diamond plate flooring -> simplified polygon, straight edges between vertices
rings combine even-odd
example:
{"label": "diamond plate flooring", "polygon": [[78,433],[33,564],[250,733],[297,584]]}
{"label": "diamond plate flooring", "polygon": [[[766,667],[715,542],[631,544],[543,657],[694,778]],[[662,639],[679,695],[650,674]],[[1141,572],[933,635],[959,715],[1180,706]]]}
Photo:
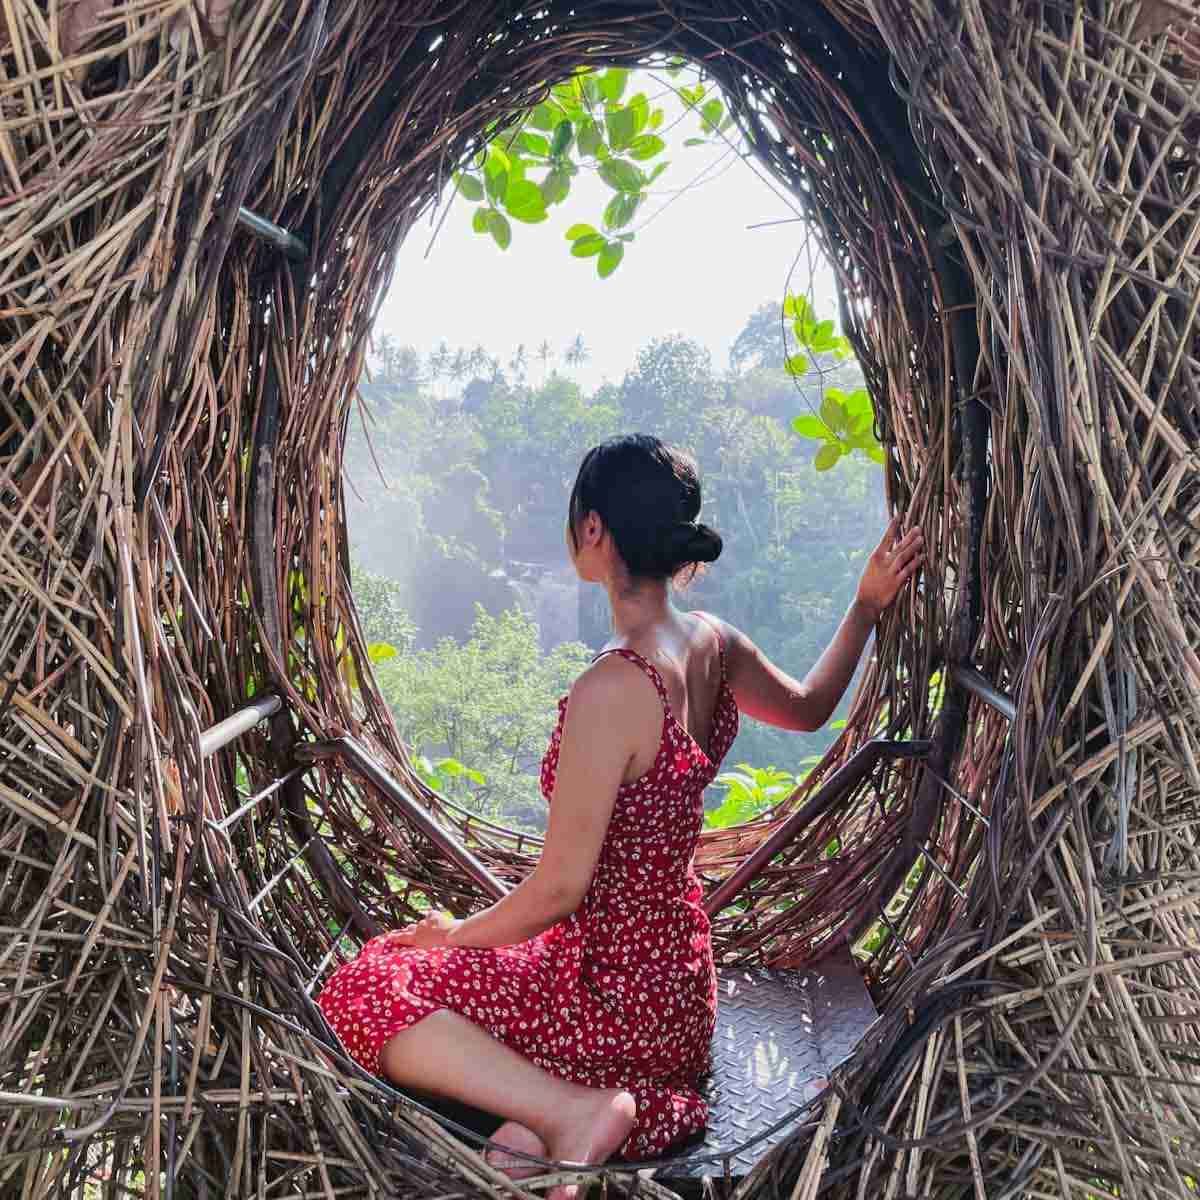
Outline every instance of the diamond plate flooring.
{"label": "diamond plate flooring", "polygon": [[[724,1174],[721,1156],[761,1134],[819,1093],[828,1074],[852,1053],[877,1016],[869,995],[849,952],[842,949],[813,969],[768,971],[760,968],[724,968],[719,970],[719,999],[711,1071],[701,1088],[710,1105],[710,1120],[703,1139],[696,1139],[661,1163],[654,1174],[667,1180]],[[420,1100],[443,1115],[485,1137],[494,1132],[500,1121],[466,1106],[419,1096]],[[730,1157],[730,1174],[743,1176],[767,1151],[788,1136],[790,1125]]]}
{"label": "diamond plate flooring", "polygon": [[[814,969],[769,971],[759,968],[724,968],[719,971],[719,999],[711,1072],[701,1088],[711,1108],[705,1137],[690,1144],[656,1173],[669,1179],[723,1173],[722,1162],[698,1161],[741,1145],[777,1123],[820,1091],[828,1074],[853,1051],[877,1016],[869,994],[847,950],[832,955]],[[790,1131],[787,1126],[730,1159],[731,1174],[743,1175]]]}

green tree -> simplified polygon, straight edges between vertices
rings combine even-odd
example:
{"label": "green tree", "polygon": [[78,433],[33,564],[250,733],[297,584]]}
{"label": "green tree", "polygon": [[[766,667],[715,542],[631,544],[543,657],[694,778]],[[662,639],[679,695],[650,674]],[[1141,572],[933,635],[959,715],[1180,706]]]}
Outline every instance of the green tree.
{"label": "green tree", "polygon": [[590,659],[589,649],[577,643],[563,643],[547,655],[540,652],[537,625],[515,608],[495,617],[479,607],[470,639],[463,644],[444,638],[434,648],[391,659],[379,668],[378,679],[407,745],[433,762],[448,757],[483,776],[482,785],[464,773],[455,776],[454,798],[475,811],[532,829],[544,829],[545,813],[537,782],[540,764],[557,716],[557,702]]}
{"label": "green tree", "polygon": [[582,333],[577,333],[575,337],[565,350],[563,357],[565,364],[572,369],[577,369],[591,359],[591,353],[586,345]]}
{"label": "green tree", "polygon": [[721,390],[714,375],[709,351],[694,340],[675,333],[652,339],[638,353],[634,368],[627,373],[621,385],[621,407],[632,427],[648,432],[660,433],[669,428],[676,438],[690,444],[702,412],[719,398]]}

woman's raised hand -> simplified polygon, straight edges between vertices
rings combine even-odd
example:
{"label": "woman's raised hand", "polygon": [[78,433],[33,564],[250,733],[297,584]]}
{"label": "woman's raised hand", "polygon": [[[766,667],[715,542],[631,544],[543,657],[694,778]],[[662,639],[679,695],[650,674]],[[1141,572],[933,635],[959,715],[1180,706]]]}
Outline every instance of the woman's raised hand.
{"label": "woman's raised hand", "polygon": [[899,537],[901,520],[897,515],[890,523],[880,543],[872,553],[858,585],[857,602],[870,610],[876,618],[893,603],[902,586],[916,574],[924,560],[924,544],[922,531],[916,527]]}

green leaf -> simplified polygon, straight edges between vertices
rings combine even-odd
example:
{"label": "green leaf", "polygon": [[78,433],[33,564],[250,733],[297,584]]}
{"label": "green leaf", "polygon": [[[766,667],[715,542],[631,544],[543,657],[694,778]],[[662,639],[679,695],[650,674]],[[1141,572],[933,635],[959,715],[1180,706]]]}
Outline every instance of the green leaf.
{"label": "green leaf", "polygon": [[518,143],[522,148],[530,153],[544,157],[548,157],[551,152],[551,144],[549,140],[539,134],[523,131],[517,139]]}
{"label": "green leaf", "polygon": [[635,112],[630,108],[626,107],[609,111],[605,116],[605,122],[610,146],[615,151],[621,151],[628,147],[637,133]]}
{"label": "green leaf", "polygon": [[708,144],[708,139],[701,137],[690,137],[684,140],[683,144],[685,147],[689,147]]}
{"label": "green leaf", "polygon": [[783,304],[783,313],[785,317],[803,321],[808,314],[809,308],[807,298],[802,295],[787,294]]}
{"label": "green leaf", "polygon": [[719,124],[724,110],[721,102],[716,99],[711,99],[702,106],[700,111],[706,132],[715,131]]}
{"label": "green leaf", "polygon": [[820,411],[821,418],[832,431],[839,433],[846,432],[848,421],[846,411],[835,397],[826,392],[822,400]]}
{"label": "green leaf", "polygon": [[873,446],[867,447],[865,451],[870,458],[881,466],[886,463],[886,454],[882,446],[877,444]]}
{"label": "green leaf", "polygon": [[590,117],[584,119],[579,126],[576,137],[578,149],[581,156],[586,157],[594,157],[602,144],[603,138],[598,123]]}
{"label": "green leaf", "polygon": [[644,130],[650,119],[650,108],[648,99],[644,94],[638,93],[629,103],[628,107],[634,118],[634,135],[639,134]]}
{"label": "green leaf", "polygon": [[832,348],[834,337],[834,320],[825,320],[817,324],[811,336],[811,343],[814,349],[821,351],[827,351]]}
{"label": "green leaf", "polygon": [[468,201],[477,202],[483,199],[484,192],[483,186],[474,176],[459,172],[455,179],[459,191]]}
{"label": "green leaf", "polygon": [[601,234],[590,234],[580,238],[573,243],[571,250],[571,254],[576,257],[587,257],[598,254],[605,248],[607,241]]}
{"label": "green leaf", "polygon": [[646,187],[650,186],[668,167],[669,163],[664,161],[656,164],[650,172],[646,179]]}
{"label": "green leaf", "polygon": [[472,226],[475,233],[480,234],[487,234],[490,228],[489,221],[489,215],[490,209],[486,207],[480,207],[475,210],[472,219]]}
{"label": "green leaf", "polygon": [[823,441],[827,439],[828,431],[824,423],[817,416],[809,414],[802,414],[792,420],[792,429],[801,436]]}
{"label": "green leaf", "polygon": [[597,235],[598,231],[591,225],[583,223],[578,223],[571,226],[567,231],[565,235],[568,240],[574,241],[589,235]]}
{"label": "green leaf", "polygon": [[534,128],[544,131],[549,131],[556,128],[561,116],[559,109],[548,103],[544,102],[537,105],[530,114],[529,122]]}
{"label": "green leaf", "polygon": [[613,273],[622,260],[625,251],[623,244],[617,241],[608,241],[599,256],[597,266],[599,278],[606,278]]}
{"label": "green leaf", "polygon": [[485,784],[485,778],[482,773],[466,766],[456,759],[448,756],[439,761],[434,769],[439,774],[447,778],[465,777],[480,785]]}
{"label": "green leaf", "polygon": [[551,155],[558,156],[565,154],[570,146],[574,132],[574,128],[570,120],[562,120],[556,128],[551,148]]}
{"label": "green leaf", "polygon": [[662,138],[652,134],[642,134],[635,138],[628,147],[629,156],[636,161],[644,161],[658,154],[664,150],[666,145]]}
{"label": "green leaf", "polygon": [[484,164],[484,173],[486,189],[489,198],[495,203],[501,203],[507,191],[511,161],[506,153],[493,142],[489,147],[487,158]]}
{"label": "green leaf", "polygon": [[509,222],[502,213],[492,208],[488,215],[488,229],[497,244],[502,250],[507,249],[511,242],[511,227]]}
{"label": "green leaf", "polygon": [[560,202],[568,195],[570,188],[570,175],[564,170],[556,168],[547,174],[540,187],[544,204],[548,206]]}
{"label": "green leaf", "polygon": [[797,353],[787,357],[784,366],[787,373],[795,377],[804,375],[809,369],[810,364],[808,359],[805,355]]}
{"label": "green leaf", "polygon": [[600,176],[609,186],[619,191],[636,192],[640,191],[644,183],[644,175],[636,166],[622,159],[611,159],[601,164],[599,171]]}
{"label": "green leaf", "polygon": [[593,75],[587,75],[582,78],[582,92],[583,96],[588,103],[592,105],[596,105],[601,103],[603,99],[601,88],[598,80]]}
{"label": "green leaf", "polygon": [[603,220],[605,228],[611,232],[618,230],[629,224],[636,212],[641,200],[641,195],[626,192],[622,192],[614,196],[605,208]]}
{"label": "green leaf", "polygon": [[817,471],[826,471],[833,467],[841,457],[842,451],[840,445],[830,442],[820,448],[814,458],[814,465]]}
{"label": "green leaf", "polygon": [[505,207],[513,218],[526,223],[539,223],[547,218],[545,203],[540,188],[534,183],[524,180],[519,180],[509,184],[505,197]]}
{"label": "green leaf", "polygon": [[396,657],[398,652],[394,646],[385,642],[376,642],[368,645],[368,658],[371,663],[377,664]]}
{"label": "green leaf", "polygon": [[839,389],[830,388],[828,394],[836,394],[846,408],[848,412],[865,414],[873,416],[873,406],[870,395],[866,388],[859,388],[847,394],[842,393]]}
{"label": "green leaf", "polygon": [[609,68],[600,78],[599,83],[600,90],[604,99],[610,102],[615,103],[619,101],[626,87],[630,73],[627,68]]}

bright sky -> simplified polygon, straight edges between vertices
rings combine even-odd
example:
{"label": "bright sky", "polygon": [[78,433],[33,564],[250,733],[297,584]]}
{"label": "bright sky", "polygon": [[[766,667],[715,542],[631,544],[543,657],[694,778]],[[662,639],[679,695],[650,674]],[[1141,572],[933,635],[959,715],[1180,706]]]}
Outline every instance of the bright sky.
{"label": "bright sky", "polygon": [[[594,258],[573,259],[564,231],[578,221],[599,226],[604,205],[613,194],[597,176],[584,172],[575,178],[570,195],[538,226],[513,222],[512,245],[502,252],[489,237],[474,234],[469,223],[474,206],[459,197],[426,257],[433,230],[428,220],[413,228],[399,253],[392,285],[381,307],[375,330],[427,354],[443,339],[453,348],[480,344],[506,364],[519,342],[529,350],[531,379],[540,378],[532,351],[546,338],[558,354],[581,332],[593,358],[576,377],[589,390],[607,378],[618,383],[639,349],[650,338],[678,331],[709,347],[716,369],[726,369],[729,349],[749,314],[766,299],[782,300],[789,273],[803,238],[780,184],[765,182],[763,170],[731,157],[703,183],[679,195],[678,191],[720,158],[712,148],[669,144],[664,156],[672,164],[658,182],[666,191],[649,199],[633,226],[638,233],[617,270],[607,280],[598,279]],[[832,274],[823,264],[813,283],[813,298],[822,317],[836,318]],[[806,291],[809,271],[803,260],[792,277],[792,291]],[[788,222],[754,229],[748,227],[773,220]],[[657,216],[652,215],[674,194],[676,198]],[[678,140],[695,131],[679,127]]]}

